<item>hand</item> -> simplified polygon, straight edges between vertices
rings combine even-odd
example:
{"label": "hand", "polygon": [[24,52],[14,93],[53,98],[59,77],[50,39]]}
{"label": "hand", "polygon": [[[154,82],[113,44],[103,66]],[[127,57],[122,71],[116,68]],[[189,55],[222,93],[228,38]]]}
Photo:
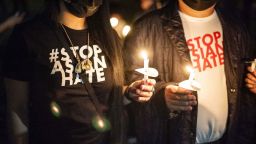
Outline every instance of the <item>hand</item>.
{"label": "hand", "polygon": [[22,21],[25,15],[24,11],[23,13],[17,12],[12,16],[10,17],[6,20],[6,23],[8,26],[10,28],[14,26]]}
{"label": "hand", "polygon": [[167,85],[165,89],[165,96],[164,94],[166,104],[169,109],[169,110],[180,111],[191,111],[196,104],[197,104],[196,97],[197,96],[192,95],[192,91],[186,89],[173,85]]}
{"label": "hand", "polygon": [[247,77],[245,78],[246,86],[252,93],[256,94],[256,71],[255,70],[253,71],[252,72],[251,67],[247,67],[247,68],[249,72],[248,74],[247,72]]}
{"label": "hand", "polygon": [[14,26],[22,21],[25,15],[25,13],[16,12],[15,15],[14,15],[10,17],[2,23],[0,25],[0,32],[2,32],[10,28],[14,27]]}
{"label": "hand", "polygon": [[133,82],[130,86],[129,85],[127,89],[129,98],[133,99],[134,101],[143,102],[148,101],[152,96],[154,92],[154,86],[156,82],[154,79],[150,79],[146,80],[140,80]]}

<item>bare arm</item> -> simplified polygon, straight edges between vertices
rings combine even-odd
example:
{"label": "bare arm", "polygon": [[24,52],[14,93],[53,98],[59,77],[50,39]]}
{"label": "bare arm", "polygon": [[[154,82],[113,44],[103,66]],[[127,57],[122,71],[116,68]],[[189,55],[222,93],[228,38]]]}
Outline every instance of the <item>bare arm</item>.
{"label": "bare arm", "polygon": [[27,108],[28,92],[28,83],[23,81],[19,81],[6,78],[5,79],[5,83],[7,99],[8,112],[10,117],[9,125],[10,133],[10,137],[12,141],[12,143],[17,144],[26,144],[27,139],[27,135],[28,129],[27,130],[28,121],[27,112],[28,112]]}
{"label": "bare arm", "polygon": [[16,13],[12,16],[11,16],[6,20],[2,23],[0,25],[0,33],[3,32],[8,29],[14,27],[14,26],[22,21],[24,17],[25,13],[20,13],[18,12]]}

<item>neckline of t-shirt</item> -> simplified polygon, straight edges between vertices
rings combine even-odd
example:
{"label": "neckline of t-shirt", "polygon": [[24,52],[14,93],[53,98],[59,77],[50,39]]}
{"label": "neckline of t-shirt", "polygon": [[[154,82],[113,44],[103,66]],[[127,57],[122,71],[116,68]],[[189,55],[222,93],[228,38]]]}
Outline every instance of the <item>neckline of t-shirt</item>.
{"label": "neckline of t-shirt", "polygon": [[206,22],[211,20],[215,18],[217,15],[216,11],[214,9],[214,12],[209,16],[201,18],[191,16],[184,13],[180,11],[179,12],[181,18],[184,18],[182,19],[186,21],[197,22]]}
{"label": "neckline of t-shirt", "polygon": [[79,30],[73,29],[63,24],[62,24],[66,30],[69,30],[67,31],[74,33],[72,32],[77,33],[81,33],[89,31],[88,30],[88,28],[87,27],[83,29]]}

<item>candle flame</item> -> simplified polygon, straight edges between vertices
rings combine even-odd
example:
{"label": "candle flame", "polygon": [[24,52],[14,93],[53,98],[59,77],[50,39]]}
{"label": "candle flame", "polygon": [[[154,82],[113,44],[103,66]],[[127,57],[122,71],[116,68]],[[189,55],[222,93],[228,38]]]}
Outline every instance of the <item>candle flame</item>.
{"label": "candle flame", "polygon": [[146,51],[142,51],[141,54],[141,55],[143,59],[147,59],[148,58],[147,53]]}
{"label": "candle flame", "polygon": [[186,70],[190,73],[192,73],[194,71],[192,67],[190,66],[186,66]]}

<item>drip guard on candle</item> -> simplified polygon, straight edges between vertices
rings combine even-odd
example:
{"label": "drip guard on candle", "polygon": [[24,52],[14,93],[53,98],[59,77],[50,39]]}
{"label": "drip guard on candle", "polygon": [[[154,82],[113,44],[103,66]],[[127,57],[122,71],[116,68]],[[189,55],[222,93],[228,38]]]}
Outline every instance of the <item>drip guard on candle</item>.
{"label": "drip guard on candle", "polygon": [[195,91],[199,91],[201,88],[201,84],[198,82],[194,80],[187,80],[180,82],[178,85],[179,87],[190,90]]}

